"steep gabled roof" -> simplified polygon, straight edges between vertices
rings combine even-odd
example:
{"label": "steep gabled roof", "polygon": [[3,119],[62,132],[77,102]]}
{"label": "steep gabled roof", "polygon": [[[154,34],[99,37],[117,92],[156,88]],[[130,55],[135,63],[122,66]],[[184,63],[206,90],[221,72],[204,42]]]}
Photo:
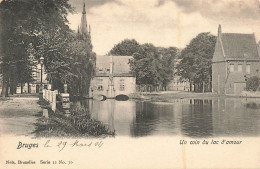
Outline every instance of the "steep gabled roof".
{"label": "steep gabled roof", "polygon": [[130,74],[130,66],[129,61],[134,57],[130,56],[105,56],[100,55],[96,56],[96,66],[98,69],[102,69],[102,71],[97,70],[96,75],[99,76],[107,76],[109,75],[109,71],[108,71],[110,68],[111,57],[112,57],[113,65],[113,72],[114,76],[124,76],[129,77],[127,76],[132,76],[134,75]]}
{"label": "steep gabled roof", "polygon": [[227,33],[222,33],[221,35],[221,39],[224,51],[226,58],[235,59],[260,59],[259,56],[257,47],[254,34],[247,34]]}
{"label": "steep gabled roof", "polygon": [[229,84],[231,82],[235,82],[239,83],[243,82],[244,84],[246,82],[245,79],[243,72],[230,72],[228,80],[229,80]]}

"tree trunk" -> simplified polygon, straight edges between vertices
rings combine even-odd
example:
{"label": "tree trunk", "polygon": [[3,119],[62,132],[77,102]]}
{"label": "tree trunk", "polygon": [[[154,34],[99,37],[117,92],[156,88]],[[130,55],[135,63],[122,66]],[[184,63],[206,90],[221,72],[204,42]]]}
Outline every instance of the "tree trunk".
{"label": "tree trunk", "polygon": [[82,95],[83,97],[82,92],[82,77],[80,77],[79,84],[79,91],[78,95],[80,98],[81,99],[82,99]]}
{"label": "tree trunk", "polygon": [[13,86],[14,90],[13,93],[16,94],[17,88],[17,87],[14,83],[14,88]]}
{"label": "tree trunk", "polygon": [[5,95],[7,97],[8,97],[9,93],[8,93],[10,85],[8,79],[6,82]]}
{"label": "tree trunk", "polygon": [[10,84],[10,93],[12,96],[14,92],[12,91],[14,91],[13,86],[13,81],[11,79]]}
{"label": "tree trunk", "polygon": [[27,82],[28,93],[30,93],[29,89],[30,90],[29,82]]}
{"label": "tree trunk", "polygon": [[2,85],[3,83],[2,87],[2,91],[1,95],[4,99],[6,96],[6,86],[7,88],[6,79],[4,75],[3,76]]}
{"label": "tree trunk", "polygon": [[212,82],[210,76],[209,79],[209,91],[212,92]]}
{"label": "tree trunk", "polygon": [[23,85],[24,84],[20,83],[21,87],[21,94],[23,94]]}
{"label": "tree trunk", "polygon": [[203,80],[202,85],[202,90],[203,94],[205,91],[205,85],[204,87],[205,84]]}
{"label": "tree trunk", "polygon": [[191,93],[192,91],[192,84],[191,80],[189,80],[190,90]]}

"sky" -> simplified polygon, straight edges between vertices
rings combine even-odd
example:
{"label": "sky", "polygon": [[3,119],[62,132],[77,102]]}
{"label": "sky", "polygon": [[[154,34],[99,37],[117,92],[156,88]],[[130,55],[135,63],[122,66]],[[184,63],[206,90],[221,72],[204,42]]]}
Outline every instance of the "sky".
{"label": "sky", "polygon": [[[217,35],[218,24],[221,24],[223,33],[255,33],[257,42],[260,38],[260,0],[171,0],[85,0],[86,5],[87,19],[88,24],[91,24],[91,32],[93,48],[94,52],[100,55],[108,53],[114,45],[125,39],[135,39],[140,43],[152,43],[156,46],[166,47],[173,46],[180,48],[184,48],[196,35],[202,32],[210,32],[214,35]],[[75,9],[75,13],[68,16],[70,26],[73,30],[77,30],[79,23],[80,25],[81,16],[84,0],[70,0],[69,2]]]}

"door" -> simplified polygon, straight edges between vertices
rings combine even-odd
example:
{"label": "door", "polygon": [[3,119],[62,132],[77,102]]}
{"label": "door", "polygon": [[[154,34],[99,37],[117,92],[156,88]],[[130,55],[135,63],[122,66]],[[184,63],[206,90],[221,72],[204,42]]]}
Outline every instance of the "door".
{"label": "door", "polygon": [[36,85],[36,93],[39,93],[40,86],[38,85]]}
{"label": "door", "polygon": [[31,85],[29,85],[28,88],[28,93],[31,93]]}

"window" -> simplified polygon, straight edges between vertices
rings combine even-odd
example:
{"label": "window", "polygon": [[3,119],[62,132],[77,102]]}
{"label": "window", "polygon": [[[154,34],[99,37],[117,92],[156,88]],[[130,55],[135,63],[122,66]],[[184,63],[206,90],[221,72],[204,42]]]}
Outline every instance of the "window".
{"label": "window", "polygon": [[103,79],[97,79],[97,90],[102,91],[103,89]]}
{"label": "window", "polygon": [[124,79],[121,79],[120,82],[120,91],[124,91],[125,89]]}
{"label": "window", "polygon": [[249,74],[250,74],[250,64],[247,64],[246,67],[246,73]]}
{"label": "window", "polygon": [[98,68],[100,72],[104,70],[103,69],[101,66],[100,68]]}
{"label": "window", "polygon": [[242,64],[238,64],[238,71],[241,72],[242,72]]}
{"label": "window", "polygon": [[40,78],[40,72],[37,72],[37,78]]}
{"label": "window", "polygon": [[230,72],[234,72],[234,64],[230,64]]}

